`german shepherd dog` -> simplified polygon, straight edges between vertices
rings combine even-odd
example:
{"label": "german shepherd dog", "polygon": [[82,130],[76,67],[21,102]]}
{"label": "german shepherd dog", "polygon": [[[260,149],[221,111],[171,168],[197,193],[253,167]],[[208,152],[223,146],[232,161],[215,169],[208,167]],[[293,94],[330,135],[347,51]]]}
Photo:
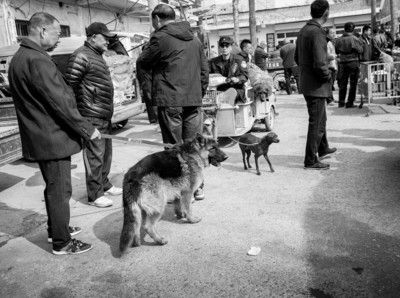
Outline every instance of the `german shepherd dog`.
{"label": "german shepherd dog", "polygon": [[121,255],[125,253],[129,246],[141,246],[141,239],[146,233],[159,245],[166,245],[168,241],[157,233],[156,226],[163,214],[167,203],[173,201],[175,206],[175,212],[178,218],[186,218],[187,223],[197,223],[202,219],[193,215],[191,204],[194,193],[203,183],[202,169],[210,164],[217,166],[229,157],[223,151],[218,148],[218,144],[214,139],[206,138],[198,134],[194,140],[161,152],[148,155],[128,170],[124,177],[123,184],[123,203],[124,215],[123,226],[120,241],[120,247]]}
{"label": "german shepherd dog", "polygon": [[[252,151],[254,154],[256,167],[257,175],[261,175],[259,170],[258,159],[260,156],[264,156],[269,165],[271,172],[274,172],[274,170],[268,156],[268,152],[269,146],[273,143],[277,143],[280,141],[276,133],[270,132],[261,139],[249,133],[244,135],[239,138],[239,146],[241,150],[243,161],[245,171],[246,170],[251,167],[249,161]],[[245,154],[246,156],[247,164],[245,160]]]}

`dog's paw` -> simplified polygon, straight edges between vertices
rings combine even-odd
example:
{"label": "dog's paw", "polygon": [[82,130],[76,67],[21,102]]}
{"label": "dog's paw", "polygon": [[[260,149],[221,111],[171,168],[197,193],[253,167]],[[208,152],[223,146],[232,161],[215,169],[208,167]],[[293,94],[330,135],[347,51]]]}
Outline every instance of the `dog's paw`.
{"label": "dog's paw", "polygon": [[252,168],[252,166],[250,165],[248,165],[248,168]]}
{"label": "dog's paw", "polygon": [[274,173],[276,171],[272,169],[271,168],[271,172]]}
{"label": "dog's paw", "polygon": [[199,217],[190,217],[192,218],[188,218],[187,221],[189,223],[193,224],[197,223],[201,221],[201,218]]}
{"label": "dog's paw", "polygon": [[166,245],[168,242],[169,241],[164,238],[160,238],[156,243],[159,245]]}
{"label": "dog's paw", "polygon": [[260,172],[256,172],[258,173],[256,174],[260,176],[262,174]]}

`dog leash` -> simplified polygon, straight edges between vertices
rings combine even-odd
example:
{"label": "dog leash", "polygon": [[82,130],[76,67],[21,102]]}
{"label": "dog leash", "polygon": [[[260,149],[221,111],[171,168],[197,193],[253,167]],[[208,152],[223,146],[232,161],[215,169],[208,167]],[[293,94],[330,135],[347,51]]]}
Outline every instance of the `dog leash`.
{"label": "dog leash", "polygon": [[[241,145],[250,146],[254,146],[260,144],[258,143],[244,143],[240,142],[237,140],[229,136],[226,138],[228,138],[237,143]],[[272,132],[268,132],[266,135],[270,134]]]}
{"label": "dog leash", "polygon": [[174,145],[166,143],[157,142],[146,140],[140,139],[136,139],[125,137],[118,136],[107,134],[105,134],[101,133],[101,138],[108,139],[116,140],[126,142],[137,144],[146,144],[151,145],[164,147],[168,148],[172,148]]}

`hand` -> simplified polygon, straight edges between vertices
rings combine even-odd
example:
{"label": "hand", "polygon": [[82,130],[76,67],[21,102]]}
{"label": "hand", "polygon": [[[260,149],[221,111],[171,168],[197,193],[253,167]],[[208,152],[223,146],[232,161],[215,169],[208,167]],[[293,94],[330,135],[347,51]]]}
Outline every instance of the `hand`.
{"label": "hand", "polygon": [[101,134],[97,128],[96,127],[93,133],[90,138],[92,140],[97,139],[95,138],[100,139],[101,139]]}
{"label": "hand", "polygon": [[236,84],[237,82],[238,84],[239,80],[237,77],[233,77],[232,76],[231,81]]}

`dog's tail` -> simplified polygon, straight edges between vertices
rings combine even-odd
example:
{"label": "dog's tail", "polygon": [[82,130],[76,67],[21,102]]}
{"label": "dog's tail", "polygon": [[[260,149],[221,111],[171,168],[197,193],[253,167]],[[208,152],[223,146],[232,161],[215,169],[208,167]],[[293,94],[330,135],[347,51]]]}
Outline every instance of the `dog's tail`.
{"label": "dog's tail", "polygon": [[128,248],[132,246],[140,246],[140,232],[142,221],[142,211],[140,207],[137,202],[141,192],[138,181],[130,181],[130,183],[124,183],[123,194],[123,211],[124,215],[123,226],[120,239],[120,248],[121,256],[125,253]]}

